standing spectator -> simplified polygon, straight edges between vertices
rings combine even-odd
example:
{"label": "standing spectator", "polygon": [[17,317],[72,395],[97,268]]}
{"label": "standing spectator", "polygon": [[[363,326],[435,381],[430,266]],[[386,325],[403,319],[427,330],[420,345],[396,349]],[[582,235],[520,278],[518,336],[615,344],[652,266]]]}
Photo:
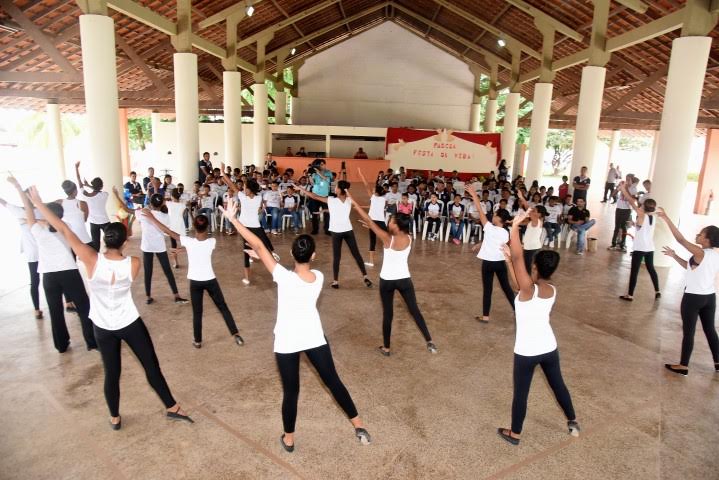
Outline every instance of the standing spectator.
{"label": "standing spectator", "polygon": [[290,146],[289,145],[286,149],[285,156],[289,157],[294,156],[294,154]]}
{"label": "standing spectator", "polygon": [[558,190],[558,194],[559,198],[563,200],[568,194],[569,185],[568,184],[568,178],[565,174],[565,176],[562,176],[562,181],[563,183],[559,186]]}
{"label": "standing spectator", "polygon": [[[320,159],[315,162],[314,171],[309,177],[312,185],[311,191],[317,195],[323,197],[329,196],[331,183],[333,178],[333,173],[327,169],[325,160]],[[330,223],[330,216],[327,210],[323,210],[323,203],[310,197],[308,203],[308,207],[312,215],[312,234],[315,235],[319,232],[319,213],[323,213],[324,228],[325,234],[330,235],[329,229]]]}
{"label": "standing spectator", "polygon": [[353,158],[356,159],[367,159],[368,157],[361,147],[360,147],[356,153],[355,153]]}
{"label": "standing spectator", "polygon": [[202,160],[199,161],[199,172],[198,179],[202,185],[206,182],[206,177],[210,175],[213,169],[212,164],[210,160],[210,152],[204,152]]}
{"label": "standing spectator", "polygon": [[300,147],[299,151],[297,152],[295,156],[302,157],[307,157],[307,154],[305,150],[305,147]]}
{"label": "standing spectator", "polygon": [[573,200],[575,204],[579,198],[584,200],[586,205],[587,195],[587,191],[590,185],[590,179],[587,175],[587,167],[583,166],[580,171],[580,175],[573,178]]}
{"label": "standing spectator", "polygon": [[633,181],[633,174],[627,174],[625,182],[620,183],[618,190],[620,190],[617,202],[617,207],[615,211],[615,226],[612,238],[612,242],[608,250],[620,250],[626,253],[626,248],[625,244],[627,232],[627,222],[631,220],[631,206],[627,197],[627,193],[631,196],[636,199],[636,185]]}
{"label": "standing spectator", "polygon": [[577,255],[583,255],[585,250],[585,240],[586,232],[596,224],[595,219],[590,219],[590,212],[585,208],[586,202],[582,197],[576,200],[576,205],[569,210],[568,215],[568,223],[570,224],[570,228],[577,233]]}
{"label": "standing spectator", "polygon": [[609,163],[609,169],[606,180],[602,203],[607,203],[607,194],[612,194],[614,190],[616,185],[616,181],[622,177],[618,177],[618,168],[614,167],[613,163]]}

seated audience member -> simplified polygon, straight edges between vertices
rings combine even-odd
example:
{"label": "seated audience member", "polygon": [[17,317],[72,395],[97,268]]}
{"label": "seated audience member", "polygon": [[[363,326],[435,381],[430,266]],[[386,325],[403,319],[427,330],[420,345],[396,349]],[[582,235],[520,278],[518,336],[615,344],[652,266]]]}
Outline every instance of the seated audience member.
{"label": "seated audience member", "polygon": [[360,147],[356,153],[355,153],[353,158],[356,159],[367,159],[368,157],[361,147]]}
{"label": "seated audience member", "polygon": [[465,205],[461,201],[463,196],[456,194],[453,199],[453,201],[448,208],[448,216],[451,228],[450,229],[450,234],[452,238],[452,242],[458,245],[461,243],[460,237],[461,238],[464,226]]}
{"label": "seated audience member", "polygon": [[295,156],[302,157],[306,157],[308,156],[305,150],[305,147],[300,147],[300,148],[298,151],[295,155]]}
{"label": "seated audience member", "polygon": [[387,212],[393,215],[397,213],[397,205],[400,201],[402,196],[398,189],[398,183],[393,181],[390,185],[390,191],[386,195],[387,208]]}
{"label": "seated audience member", "polygon": [[585,240],[586,232],[596,224],[595,219],[590,219],[590,212],[585,207],[586,203],[584,199],[580,197],[576,201],[576,205],[569,210],[568,215],[568,223],[570,224],[570,228],[577,233],[577,255],[583,255],[585,250]]}
{"label": "seated audience member", "polygon": [[294,185],[290,184],[286,187],[286,192],[282,198],[282,215],[292,215],[292,225],[293,231],[297,236],[299,233],[299,229],[301,224],[300,197],[295,191]]}
{"label": "seated audience member", "polygon": [[437,194],[432,193],[429,200],[424,204],[425,217],[428,227],[428,232],[427,236],[429,240],[435,240],[437,237],[437,231],[441,224],[441,217],[443,209],[443,204],[438,199]]}
{"label": "seated audience member", "polygon": [[124,188],[126,192],[129,196],[133,204],[143,205],[144,199],[143,189],[141,185],[137,180],[137,175],[135,171],[130,172],[130,180],[124,184]]}
{"label": "seated audience member", "polygon": [[545,206],[547,213],[544,223],[544,226],[547,233],[547,236],[545,240],[546,244],[551,246],[555,239],[558,238],[561,231],[560,219],[563,212],[563,207],[558,203],[559,199],[555,196],[550,196],[546,205]]}
{"label": "seated audience member", "polygon": [[289,145],[286,149],[285,156],[294,156],[294,155],[290,146]]}

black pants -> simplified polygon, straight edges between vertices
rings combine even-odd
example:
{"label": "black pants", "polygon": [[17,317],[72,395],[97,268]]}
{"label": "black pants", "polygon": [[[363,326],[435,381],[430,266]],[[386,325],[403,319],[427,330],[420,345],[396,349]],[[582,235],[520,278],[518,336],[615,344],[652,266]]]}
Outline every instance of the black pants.
{"label": "black pants", "polygon": [[438,228],[441,226],[441,218],[437,217],[436,218],[427,216],[426,219],[428,227],[428,232],[431,233],[437,233]]}
{"label": "black pants", "polygon": [[[369,231],[369,239],[370,243],[369,250],[370,252],[374,252],[376,248],[377,236],[371,228]],[[379,221],[373,220],[373,222],[383,230],[388,231],[387,224],[383,221]]]}
{"label": "black pants", "polygon": [[138,319],[129,325],[119,330],[105,330],[95,325],[94,330],[98,343],[103,362],[105,372],[104,391],[111,417],[119,416],[121,362],[121,341],[125,341],[129,346],[142,365],[149,383],[161,399],[167,409],[176,404],[160,368],[159,364],[150,335],[142,319]]}
{"label": "black pants", "polygon": [[426,342],[430,342],[432,340],[425,321],[418,307],[414,287],[411,278],[407,278],[396,280],[388,280],[380,279],[379,290],[382,303],[383,315],[383,344],[385,348],[389,349],[393,317],[393,302],[395,290],[399,291],[410,313],[413,317]]}
{"label": "black pants", "polygon": [[502,289],[513,310],[514,310],[514,299],[515,295],[509,283],[507,268],[504,261],[494,261],[482,260],[483,303],[483,315],[488,316],[490,312],[492,296],[494,275],[496,274]]}
{"label": "black pants", "polygon": [[531,269],[533,261],[535,256],[539,250],[540,249],[526,250],[527,249],[523,250],[523,256],[527,273],[531,276]]}
{"label": "black pants", "polygon": [[38,272],[38,261],[34,262],[28,262],[29,271],[30,275],[30,293],[34,308],[36,311],[40,309],[39,298],[39,292],[40,276]]}
{"label": "black pants", "polygon": [[43,273],[43,286],[51,320],[53,340],[55,348],[61,353],[65,352],[69,344],[70,339],[65,319],[63,297],[74,304],[80,319],[84,339],[88,349],[97,348],[89,313],[90,305],[83,281],[77,269]]}
{"label": "black pants", "polygon": [[512,432],[520,435],[526,414],[527,406],[527,400],[535,367],[538,365],[542,368],[549,385],[553,392],[557,401],[564,412],[567,420],[575,420],[576,418],[572,403],[571,397],[561,374],[558,349],[551,352],[536,356],[523,356],[515,354],[513,371],[514,393],[512,405]]}
{"label": "black pants", "polygon": [[143,252],[143,259],[144,279],[146,296],[151,297],[151,289],[153,269],[153,255],[156,255],[163,271],[167,279],[173,294],[177,294],[178,291],[174,276],[171,268],[167,252],[158,252],[154,253],[150,252]]}
{"label": "black pants", "polygon": [[631,209],[626,209],[616,208],[615,213],[615,226],[612,239],[612,246],[617,246],[624,247],[625,245],[627,230],[627,223],[631,218]]}
{"label": "black pants", "polygon": [[[277,365],[279,370],[283,388],[282,415],[284,432],[289,433],[294,433],[297,414],[297,406],[300,387],[299,369],[301,352],[293,353],[275,353]],[[349,393],[337,374],[329,345],[325,344],[321,346],[304,351],[304,352],[326,386],[349,419],[357,417],[358,413]]]}
{"label": "black pants", "polygon": [[653,264],[653,258],[654,252],[634,251],[632,255],[631,267],[629,284],[628,295],[633,296],[635,288],[637,283],[638,275],[643,258],[653,284],[655,292],[659,292],[659,285],[657,273]]}
{"label": "black pants", "polygon": [[90,246],[99,252],[100,248],[101,231],[104,231],[109,224],[110,223],[98,224],[90,223],[91,239]]}
{"label": "black pants", "polygon": [[342,248],[342,241],[344,240],[347,244],[363,276],[367,275],[366,269],[364,265],[363,259],[358,248],[354,234],[352,230],[339,233],[332,232],[333,269],[333,278],[336,282],[338,279]]}
{"label": "black pants", "polygon": [[[262,227],[252,227],[248,229],[262,241],[264,245],[270,252],[274,251],[273,245]],[[248,254],[244,252],[244,264],[245,268],[250,268],[250,258]],[[249,249],[250,247],[248,243],[243,240],[243,249]]]}
{"label": "black pants", "polygon": [[716,294],[703,295],[697,294],[684,293],[680,307],[683,327],[683,333],[681,357],[680,364],[688,367],[693,348],[697,317],[701,322],[703,330],[707,339],[714,363],[719,363],[719,341],[715,327],[716,299]]}
{"label": "black pants", "polygon": [[237,327],[233,317],[226,303],[221,288],[216,278],[208,281],[202,281],[190,280],[190,290],[191,302],[193,313],[193,324],[194,340],[197,342],[202,342],[203,296],[206,290],[210,297],[218,309],[221,313],[230,333],[234,335],[238,333]]}
{"label": "black pants", "polygon": [[608,198],[608,193],[611,197],[612,192],[613,192],[615,187],[615,183],[606,182],[605,185],[603,196],[603,202],[606,202]]}
{"label": "black pants", "polygon": [[[313,199],[309,199],[307,206],[310,211],[311,215],[312,229],[311,233],[316,235],[319,231],[319,212],[324,208],[325,204]],[[323,214],[324,230],[325,232],[329,232],[329,214],[328,210],[324,210]]]}

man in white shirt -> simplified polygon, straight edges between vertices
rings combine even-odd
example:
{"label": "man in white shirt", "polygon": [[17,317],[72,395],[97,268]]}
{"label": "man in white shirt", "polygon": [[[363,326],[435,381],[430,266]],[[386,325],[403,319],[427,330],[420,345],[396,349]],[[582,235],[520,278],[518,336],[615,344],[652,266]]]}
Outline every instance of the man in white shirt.
{"label": "man in white shirt", "polygon": [[554,242],[555,238],[558,238],[561,231],[561,227],[559,223],[559,220],[563,212],[563,208],[559,201],[559,197],[551,196],[548,201],[547,205],[545,207],[547,211],[547,215],[544,221],[544,226],[547,232],[546,244],[550,245]]}
{"label": "man in white shirt", "polygon": [[[626,252],[626,248],[625,244],[627,231],[627,224],[631,219],[631,206],[628,199],[624,195],[623,191],[620,191],[615,212],[615,226],[612,239],[612,243],[608,250],[618,250]],[[626,182],[621,182],[620,186],[624,184],[629,185],[628,192],[632,197],[637,198],[637,190],[638,178],[635,183],[634,175],[630,173],[626,177]]]}
{"label": "man in white shirt", "polygon": [[614,190],[616,185],[616,181],[620,178],[618,168],[614,167],[613,163],[609,163],[609,169],[606,180],[602,203],[607,203],[607,195],[609,194],[611,195]]}

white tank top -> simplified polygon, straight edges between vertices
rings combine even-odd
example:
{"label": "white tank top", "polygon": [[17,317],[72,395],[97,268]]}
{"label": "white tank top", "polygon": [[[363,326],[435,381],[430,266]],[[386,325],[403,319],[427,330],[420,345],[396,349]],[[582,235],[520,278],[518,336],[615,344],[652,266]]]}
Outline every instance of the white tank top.
{"label": "white tank top", "polygon": [[380,196],[373,194],[370,198],[370,202],[369,215],[370,219],[374,221],[385,221],[385,212],[386,200],[385,196]]}
{"label": "white tank top", "polygon": [[524,250],[534,250],[542,248],[541,240],[541,236],[543,229],[543,225],[542,221],[539,221],[537,226],[533,226],[531,220],[527,227],[524,236]]}
{"label": "white tank top", "polygon": [[88,280],[90,295],[90,318],[95,325],[106,330],[119,330],[129,325],[140,317],[131,295],[132,274],[132,264],[131,257],[127,257],[121,260],[108,260],[103,254],[99,254],[93,276]]}
{"label": "white tank top", "polygon": [[550,324],[550,314],[556,298],[556,289],[551,285],[554,292],[551,298],[539,298],[538,293],[538,288],[535,283],[532,299],[520,302],[518,294],[515,299],[516,335],[514,353],[523,356],[536,356],[551,352],[557,348],[557,343]]}
{"label": "white tank top", "polygon": [[78,199],[62,199],[63,215],[62,219],[70,228],[75,235],[79,238],[81,242],[86,244],[91,242],[91,238],[87,231],[84,214],[80,207]]}
{"label": "white tank top", "polygon": [[655,249],[653,238],[656,224],[656,219],[651,215],[646,214],[642,225],[637,227],[637,228],[634,240],[634,250],[644,252],[653,252]]}
{"label": "white tank top", "polygon": [[411,250],[411,236],[409,245],[405,249],[397,251],[391,248],[394,239],[393,235],[389,248],[384,248],[384,256],[380,274],[380,278],[386,280],[396,280],[410,278],[410,274],[408,266],[408,257]]}
{"label": "white tank top", "polygon": [[262,197],[259,195],[255,195],[251,198],[242,192],[238,192],[238,198],[240,202],[240,213],[239,220],[246,228],[256,228],[260,227],[259,216],[259,212],[262,202]]}

